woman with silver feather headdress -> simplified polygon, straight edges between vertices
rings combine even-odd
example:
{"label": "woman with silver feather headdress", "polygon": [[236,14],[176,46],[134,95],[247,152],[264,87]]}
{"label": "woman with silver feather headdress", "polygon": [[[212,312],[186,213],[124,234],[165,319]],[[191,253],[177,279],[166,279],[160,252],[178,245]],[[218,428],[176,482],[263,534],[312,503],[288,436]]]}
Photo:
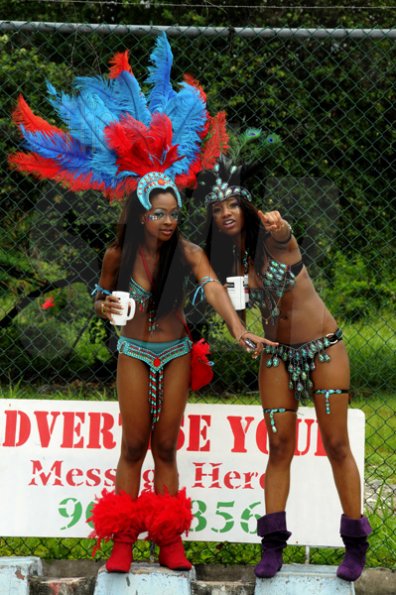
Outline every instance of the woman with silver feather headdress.
{"label": "woman with silver feather headdress", "polygon": [[[337,571],[339,577],[349,581],[356,580],[362,572],[371,528],[367,518],[361,515],[361,493],[359,473],[349,444],[347,424],[350,375],[348,355],[337,323],[316,291],[303,261],[299,246],[290,225],[278,211],[261,212],[252,204],[252,196],[245,184],[246,179],[260,167],[260,162],[249,166],[236,165],[233,160],[222,155],[213,169],[199,175],[198,193],[207,205],[206,252],[220,280],[225,284],[228,276],[239,276],[245,280],[247,306],[259,308],[265,336],[278,344],[265,347],[260,361],[259,388],[269,439],[269,458],[265,476],[265,515],[258,520],[258,535],[262,537],[262,559],[254,569],[258,578],[272,578],[282,566],[282,552],[291,533],[287,530],[285,509],[290,487],[290,468],[295,450],[297,410],[299,403],[309,398],[313,400],[324,445],[331,465],[343,512],[341,519],[340,533],[346,547],[345,556]],[[248,146],[249,140],[261,136],[257,130],[243,136],[239,147]],[[234,149],[233,158],[240,154]]]}

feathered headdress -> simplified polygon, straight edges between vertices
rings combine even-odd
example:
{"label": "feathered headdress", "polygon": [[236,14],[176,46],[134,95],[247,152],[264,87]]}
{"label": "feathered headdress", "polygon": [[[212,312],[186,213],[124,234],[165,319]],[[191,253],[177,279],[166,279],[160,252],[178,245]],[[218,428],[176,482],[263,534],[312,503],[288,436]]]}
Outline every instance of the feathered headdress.
{"label": "feathered headdress", "polygon": [[251,201],[252,197],[249,191],[244,185],[245,181],[260,169],[263,161],[263,157],[268,150],[280,143],[280,137],[274,133],[263,137],[261,129],[256,128],[250,128],[238,135],[230,134],[227,155],[222,154],[212,168],[202,172],[199,177],[197,194],[207,203],[222,201],[233,196],[241,196]]}
{"label": "feathered headdress", "polygon": [[151,90],[144,96],[128,62],[128,50],[112,57],[109,76],[76,77],[73,85],[76,93],[72,95],[57,91],[51,84],[47,83],[50,103],[64,123],[66,129],[54,126],[32,112],[21,95],[12,118],[21,131],[28,152],[17,152],[9,157],[10,165],[22,172],[31,174],[41,179],[51,179],[74,191],[98,190],[111,199],[120,199],[136,189],[140,201],[146,209],[150,209],[149,192],[154,188],[172,187],[181,205],[179,189],[195,186],[198,172],[213,167],[221,153],[227,147],[228,139],[225,127],[225,112],[220,112],[212,117],[207,111],[205,94],[197,81],[187,74],[178,91],[173,89],[170,79],[173,55],[165,33],[160,33],[150,59],[149,74],[146,82]]}

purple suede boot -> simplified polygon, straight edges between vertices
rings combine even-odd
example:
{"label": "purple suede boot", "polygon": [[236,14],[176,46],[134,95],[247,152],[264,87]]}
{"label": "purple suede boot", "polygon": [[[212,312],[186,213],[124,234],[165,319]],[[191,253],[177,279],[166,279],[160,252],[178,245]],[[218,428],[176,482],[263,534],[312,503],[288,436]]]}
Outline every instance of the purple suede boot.
{"label": "purple suede boot", "polygon": [[367,537],[372,531],[371,527],[367,518],[363,516],[359,519],[352,519],[344,514],[341,517],[340,533],[346,549],[344,558],[337,570],[337,576],[347,581],[354,581],[359,578],[363,570],[365,564],[366,554],[368,547]]}
{"label": "purple suede boot", "polygon": [[258,519],[257,524],[257,533],[262,538],[262,558],[255,568],[255,575],[260,578],[271,578],[282,568],[282,552],[286,545],[287,540],[291,534],[287,529],[286,524],[286,513],[283,511],[266,515]]}

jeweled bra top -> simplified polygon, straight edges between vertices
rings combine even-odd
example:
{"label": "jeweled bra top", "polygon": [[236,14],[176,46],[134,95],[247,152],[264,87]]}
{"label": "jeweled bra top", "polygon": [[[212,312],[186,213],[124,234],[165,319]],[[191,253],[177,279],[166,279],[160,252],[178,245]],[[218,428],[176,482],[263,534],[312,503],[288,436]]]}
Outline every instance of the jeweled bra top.
{"label": "jeweled bra top", "polygon": [[274,324],[280,313],[279,305],[280,301],[287,291],[293,288],[296,282],[296,277],[303,267],[303,261],[301,260],[292,265],[287,265],[279,262],[273,258],[267,253],[268,257],[268,263],[264,272],[257,273],[264,287],[252,288],[249,289],[249,307],[256,305],[267,314],[264,322]]}
{"label": "jeweled bra top", "polygon": [[151,292],[146,290],[131,277],[129,283],[129,289],[130,297],[134,299],[139,306],[140,310],[142,310],[146,307],[149,300],[151,296]]}

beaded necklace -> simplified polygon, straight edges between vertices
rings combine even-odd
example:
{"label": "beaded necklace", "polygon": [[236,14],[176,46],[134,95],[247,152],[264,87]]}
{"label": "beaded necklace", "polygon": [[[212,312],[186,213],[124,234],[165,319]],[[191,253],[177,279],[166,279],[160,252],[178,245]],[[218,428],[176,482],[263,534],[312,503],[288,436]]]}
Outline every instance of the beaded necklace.
{"label": "beaded necklace", "polygon": [[[159,329],[159,325],[156,321],[156,310],[152,307],[149,308],[147,313],[148,315],[148,331],[151,333]],[[143,250],[139,247],[139,253],[146,275],[148,280],[153,287],[153,276],[149,269],[147,262],[144,255]],[[154,267],[155,268],[158,261],[158,258]]]}

